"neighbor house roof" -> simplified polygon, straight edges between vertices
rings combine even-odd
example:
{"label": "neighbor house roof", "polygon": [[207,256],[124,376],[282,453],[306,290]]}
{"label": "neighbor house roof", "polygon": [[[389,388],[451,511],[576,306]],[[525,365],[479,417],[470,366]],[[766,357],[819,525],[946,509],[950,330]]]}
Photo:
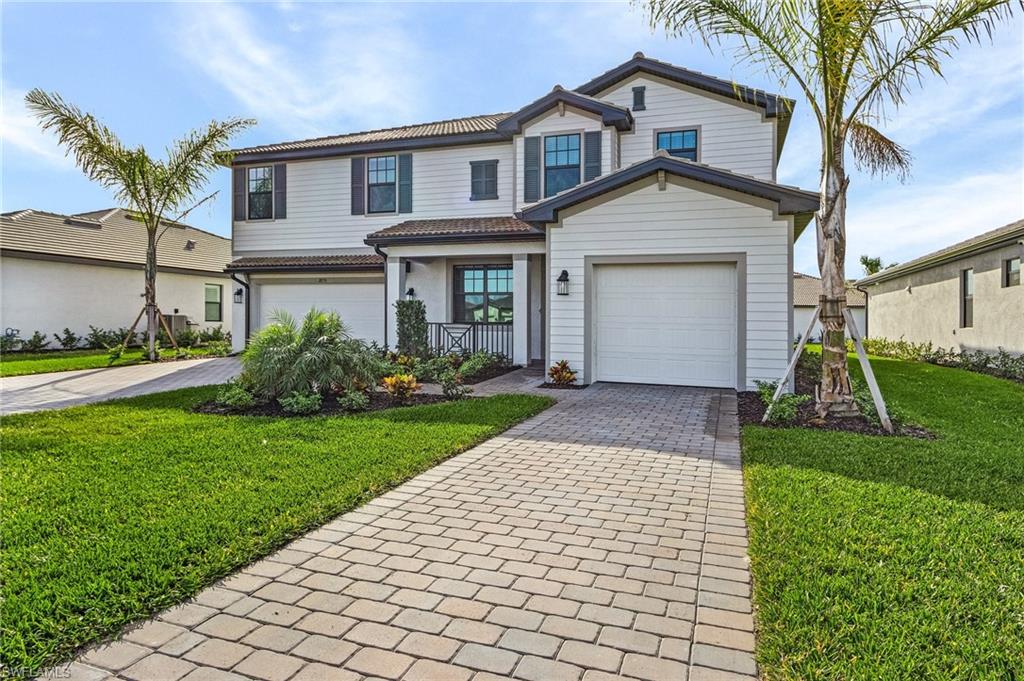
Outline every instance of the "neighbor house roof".
{"label": "neighbor house roof", "polygon": [[[116,208],[68,215],[30,209],[0,214],[0,250],[5,255],[44,259],[80,261],[84,264],[117,264],[141,267],[146,263],[147,235],[143,223],[128,210]],[[167,222],[162,230],[157,247],[157,267],[164,269],[221,273],[231,258],[231,240],[184,224]]]}
{"label": "neighbor house roof", "polygon": [[800,231],[820,205],[818,194],[671,156],[663,150],[659,150],[653,157],[576,186],[521,211],[516,215],[522,220],[533,223],[546,223],[558,221],[558,211],[596,197],[643,178],[661,172],[733,190],[753,196],[775,201],[781,214],[794,214],[802,216],[797,225]]}
{"label": "neighbor house roof", "polygon": [[[793,272],[793,305],[797,307],[814,307],[818,305],[821,292],[821,279],[810,275]],[[848,307],[864,307],[866,303],[866,297],[865,293],[849,286],[846,294]]]}
{"label": "neighbor house roof", "polygon": [[229,272],[275,272],[300,271],[378,271],[383,269],[384,260],[381,256],[374,254],[342,254],[336,255],[288,256],[261,256],[241,257],[229,263],[225,269]]}
{"label": "neighbor house roof", "polygon": [[941,264],[971,255],[997,249],[1021,241],[1024,237],[1024,219],[1003,226],[901,264],[888,268],[855,282],[859,286],[877,283],[934,267]]}
{"label": "neighbor house roof", "polygon": [[477,239],[490,241],[499,240],[510,240],[515,241],[545,239],[545,232],[512,216],[495,217],[409,220],[367,235],[365,243],[372,245],[459,242],[471,241]]}

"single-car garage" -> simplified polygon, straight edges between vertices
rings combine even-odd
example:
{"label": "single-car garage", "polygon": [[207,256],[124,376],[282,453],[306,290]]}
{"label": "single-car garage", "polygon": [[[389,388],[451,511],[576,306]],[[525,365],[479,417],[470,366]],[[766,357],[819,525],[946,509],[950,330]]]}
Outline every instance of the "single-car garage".
{"label": "single-car garage", "polygon": [[651,383],[733,388],[737,383],[737,264],[729,262],[694,262],[690,263],[656,263],[594,264],[592,302],[594,378],[599,381]]}
{"label": "single-car garage", "polygon": [[337,312],[353,336],[368,341],[383,342],[384,321],[383,317],[384,301],[384,289],[382,280],[361,280],[347,282],[304,283],[300,282],[263,283],[259,285],[259,327],[266,326],[275,310],[282,310],[293,316],[299,323],[312,307],[323,310]]}

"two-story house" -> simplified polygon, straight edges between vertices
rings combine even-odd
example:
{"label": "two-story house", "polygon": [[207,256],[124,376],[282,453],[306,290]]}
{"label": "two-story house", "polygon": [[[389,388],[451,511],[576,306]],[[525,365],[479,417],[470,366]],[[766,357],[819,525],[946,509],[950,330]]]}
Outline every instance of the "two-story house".
{"label": "two-story house", "polygon": [[432,344],[442,349],[486,347],[506,352],[516,363],[569,361],[584,383],[606,380],[748,389],[755,379],[778,379],[791,353],[792,245],[818,208],[818,195],[774,182],[793,104],[790,100],[638,55],[571,91],[558,86],[518,111],[241,149],[233,155],[233,261],[227,269],[237,281],[234,338],[239,345],[278,308],[300,317],[311,307],[336,310],[357,337],[393,345],[396,337],[394,301],[416,296],[426,304]]}

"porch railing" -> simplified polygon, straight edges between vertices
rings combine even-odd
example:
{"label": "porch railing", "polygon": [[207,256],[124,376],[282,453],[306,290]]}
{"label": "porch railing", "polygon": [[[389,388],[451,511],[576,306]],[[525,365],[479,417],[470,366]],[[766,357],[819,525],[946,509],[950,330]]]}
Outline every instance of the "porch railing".
{"label": "porch railing", "polygon": [[509,323],[484,323],[478,322],[462,323],[456,322],[448,323],[430,322],[428,326],[428,341],[432,350],[438,354],[457,353],[471,353],[483,350],[488,352],[504,354],[511,362],[513,355],[513,325]]}

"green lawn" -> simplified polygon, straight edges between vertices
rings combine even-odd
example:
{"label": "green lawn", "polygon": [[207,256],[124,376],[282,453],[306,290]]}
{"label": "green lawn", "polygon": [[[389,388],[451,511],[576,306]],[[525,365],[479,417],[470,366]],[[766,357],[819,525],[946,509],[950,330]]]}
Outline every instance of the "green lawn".
{"label": "green lawn", "polygon": [[767,679],[1024,679],[1024,386],[968,371],[886,359],[872,360],[884,393],[902,407],[910,419],[937,433],[938,440],[930,441],[791,429],[744,428],[743,450],[758,626],[758,661]]}
{"label": "green lawn", "polygon": [[[0,356],[0,376],[15,376],[84,369],[105,368],[109,366],[127,366],[146,362],[143,349],[128,349],[116,362],[110,363],[107,350],[65,350],[36,353],[8,353]],[[175,356],[175,351],[171,348],[160,350],[161,358],[170,359]],[[189,348],[189,354],[195,357],[205,356],[204,348]]]}
{"label": "green lawn", "polygon": [[211,582],[276,549],[288,541],[550,405],[551,399],[529,396],[502,396],[340,417],[292,418],[225,417],[192,413],[188,408],[213,397],[216,388],[209,386],[57,411],[5,417],[0,432],[3,440],[0,575],[3,585],[1,661],[5,667],[37,668],[69,656],[77,647],[119,630],[123,625],[187,598]]}

